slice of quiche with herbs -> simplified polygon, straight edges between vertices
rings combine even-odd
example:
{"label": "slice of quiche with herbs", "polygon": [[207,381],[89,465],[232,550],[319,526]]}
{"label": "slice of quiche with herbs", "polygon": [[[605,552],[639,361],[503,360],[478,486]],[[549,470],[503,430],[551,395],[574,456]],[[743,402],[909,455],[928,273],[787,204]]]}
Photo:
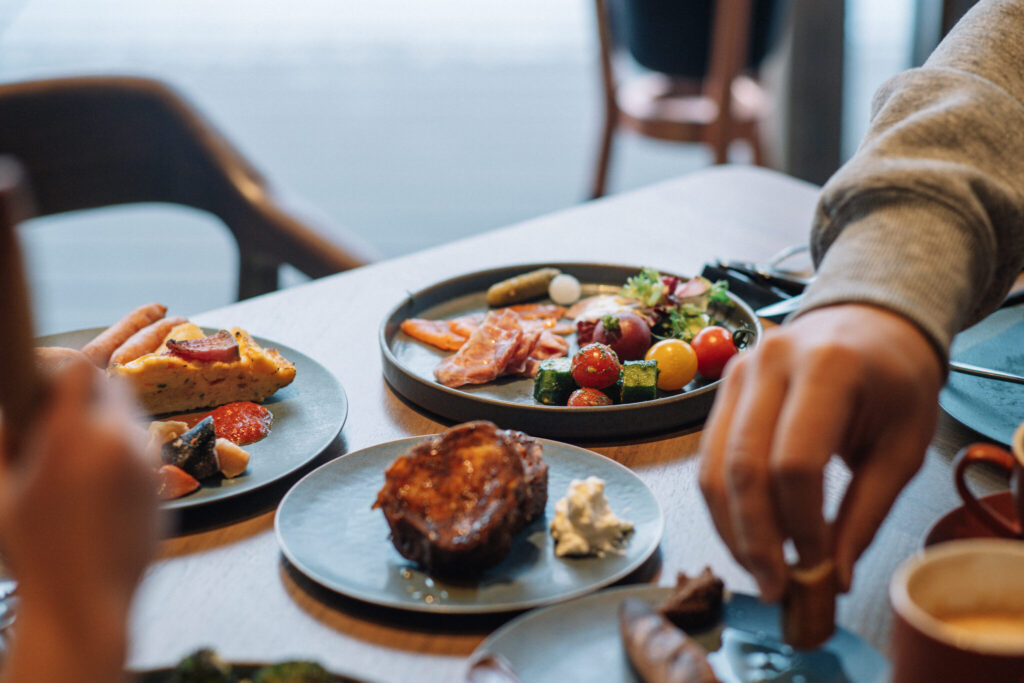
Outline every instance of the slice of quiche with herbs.
{"label": "slice of quiche with herbs", "polygon": [[127,363],[111,365],[107,371],[109,376],[127,383],[133,390],[142,408],[153,414],[190,411],[237,401],[262,401],[293,381],[295,374],[294,364],[283,358],[277,350],[261,348],[244,329],[236,328],[208,336],[194,323],[186,323],[173,328],[159,348]]}

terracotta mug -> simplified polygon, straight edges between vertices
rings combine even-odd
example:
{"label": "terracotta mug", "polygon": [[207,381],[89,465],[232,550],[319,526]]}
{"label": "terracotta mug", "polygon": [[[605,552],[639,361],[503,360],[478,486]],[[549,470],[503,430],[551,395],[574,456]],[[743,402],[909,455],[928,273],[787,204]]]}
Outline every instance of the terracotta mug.
{"label": "terracotta mug", "polygon": [[[985,443],[976,443],[963,448],[957,455],[954,461],[954,474],[956,487],[968,513],[982,523],[997,535],[1010,538],[1024,539],[1024,422],[1015,431],[1012,440],[1012,452],[993,444]],[[1004,470],[1010,477],[1010,487],[1013,498],[1016,519],[1008,518],[975,496],[967,486],[966,473],[971,465],[982,462],[987,463]]]}
{"label": "terracotta mug", "polygon": [[894,574],[889,587],[890,602],[894,616],[891,647],[892,683],[949,682],[1021,683],[1024,679],[1024,543],[1009,539],[957,539],[935,545],[903,563]]}

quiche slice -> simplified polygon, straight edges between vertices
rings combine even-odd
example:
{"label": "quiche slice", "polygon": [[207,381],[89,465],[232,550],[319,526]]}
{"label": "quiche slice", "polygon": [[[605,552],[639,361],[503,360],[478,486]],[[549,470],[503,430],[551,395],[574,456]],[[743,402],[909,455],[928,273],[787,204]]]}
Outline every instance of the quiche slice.
{"label": "quiche slice", "polygon": [[245,330],[236,327],[219,335],[230,343],[232,337],[237,346],[237,352],[217,356],[226,360],[211,360],[209,354],[182,351],[189,341],[209,339],[196,324],[186,323],[174,328],[155,351],[123,364],[112,364],[107,371],[108,376],[126,383],[133,391],[143,409],[152,414],[190,411],[237,401],[262,401],[293,381],[295,374],[294,364],[283,358],[277,350],[261,348]]}

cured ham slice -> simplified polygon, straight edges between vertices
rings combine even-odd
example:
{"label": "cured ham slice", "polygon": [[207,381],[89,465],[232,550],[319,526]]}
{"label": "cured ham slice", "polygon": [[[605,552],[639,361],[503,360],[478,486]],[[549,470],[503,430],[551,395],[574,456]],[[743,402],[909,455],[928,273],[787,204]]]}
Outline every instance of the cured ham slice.
{"label": "cured ham slice", "polygon": [[438,321],[415,318],[411,318],[401,322],[401,330],[406,334],[418,340],[445,350],[454,351],[459,349],[466,341],[468,337],[455,332],[447,321]]}
{"label": "cured ham slice", "polygon": [[491,310],[456,354],[441,361],[434,371],[435,377],[440,383],[450,387],[485,383],[506,375],[535,376],[541,359],[567,355],[569,348],[569,341],[552,333],[538,320],[524,321],[510,308]]}
{"label": "cured ham slice", "polygon": [[435,377],[440,383],[450,387],[455,387],[467,384],[480,384],[492,381],[503,374],[519,348],[520,340],[523,335],[518,316],[513,311],[503,310],[490,312],[483,322],[460,349],[457,353],[441,361],[434,371]]}

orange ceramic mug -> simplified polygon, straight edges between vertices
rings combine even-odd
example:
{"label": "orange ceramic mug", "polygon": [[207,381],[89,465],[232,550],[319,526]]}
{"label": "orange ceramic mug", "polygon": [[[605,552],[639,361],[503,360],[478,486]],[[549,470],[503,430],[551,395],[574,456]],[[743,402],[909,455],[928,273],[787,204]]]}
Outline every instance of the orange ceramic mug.
{"label": "orange ceramic mug", "polygon": [[894,616],[891,647],[892,683],[1021,683],[1024,679],[1024,543],[1012,539],[976,538],[939,543],[903,563],[894,573],[889,588],[890,601]]}
{"label": "orange ceramic mug", "polygon": [[[1022,539],[1024,535],[1024,422],[1016,430],[1012,439],[1012,452],[993,444],[985,443],[978,443],[967,446],[958,453],[954,462],[954,473],[957,490],[964,502],[967,512],[999,536]],[[980,462],[988,463],[1006,471],[1010,476],[1010,485],[1017,519],[1008,518],[975,496],[967,486],[966,471],[972,465]]]}

